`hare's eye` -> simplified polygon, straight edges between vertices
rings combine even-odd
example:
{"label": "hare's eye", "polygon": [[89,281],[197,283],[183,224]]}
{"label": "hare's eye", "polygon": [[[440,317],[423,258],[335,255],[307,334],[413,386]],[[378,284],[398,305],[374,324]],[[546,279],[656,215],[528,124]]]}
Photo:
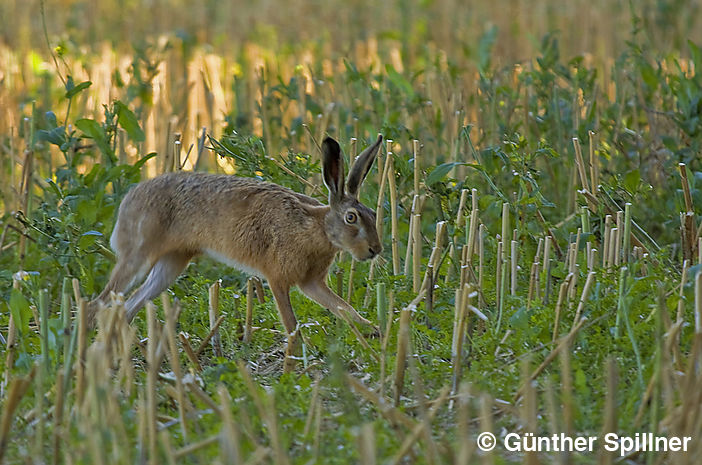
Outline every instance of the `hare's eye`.
{"label": "hare's eye", "polygon": [[357,217],[356,213],[350,211],[346,213],[345,218],[345,222],[348,224],[353,224],[357,222]]}

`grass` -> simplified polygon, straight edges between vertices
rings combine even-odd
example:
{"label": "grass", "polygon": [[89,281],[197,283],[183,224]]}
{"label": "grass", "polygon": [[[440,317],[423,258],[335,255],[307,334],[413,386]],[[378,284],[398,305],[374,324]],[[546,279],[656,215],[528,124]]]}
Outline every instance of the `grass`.
{"label": "grass", "polygon": [[[314,14],[303,2],[290,5],[300,16],[225,7],[215,15],[210,4],[195,2],[188,14],[175,18],[183,30],[174,34],[157,18],[180,3],[159,2],[128,25],[109,13],[143,6],[102,2],[99,10],[59,0],[42,3],[47,16],[9,1],[0,8],[17,15],[0,46],[0,101],[7,116],[0,119],[0,321],[6,349],[1,393],[0,461],[67,463],[476,463],[612,463],[620,456],[603,450],[572,455],[506,451],[501,442],[491,454],[475,450],[479,432],[589,435],[650,433],[693,437],[688,453],[630,452],[630,463],[695,463],[702,452],[697,360],[702,350],[702,253],[699,226],[702,133],[699,129],[702,61],[694,2],[657,2],[643,14],[602,0],[608,15],[579,7],[557,11],[549,2],[470,11],[450,0],[371,7],[362,3],[323,6]],[[132,184],[165,171],[191,169],[226,172],[273,181],[324,200],[317,144],[326,133],[340,139],[348,161],[380,133],[388,140],[360,195],[365,204],[376,208],[385,251],[373,263],[355,262],[342,252],[330,270],[329,285],[382,329],[379,338],[336,318],[295,291],[291,297],[301,327],[302,357],[294,362],[284,350],[287,340],[267,285],[204,258],[195,261],[168,292],[126,325],[119,297],[100,317],[96,331],[86,329],[84,302],[101,290],[115,261],[108,242],[120,200]],[[596,34],[547,33],[550,29],[572,30],[578,11],[587,17]],[[227,20],[261,13],[266,20],[229,30]],[[497,27],[446,28],[447,21],[476,25],[489,16]],[[58,67],[46,50],[42,18]],[[78,27],[87,18],[104,28]]]}

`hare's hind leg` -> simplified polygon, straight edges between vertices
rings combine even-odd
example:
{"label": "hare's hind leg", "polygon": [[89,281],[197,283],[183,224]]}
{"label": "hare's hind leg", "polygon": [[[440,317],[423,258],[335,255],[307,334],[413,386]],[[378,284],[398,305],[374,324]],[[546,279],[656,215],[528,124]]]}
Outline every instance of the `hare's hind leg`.
{"label": "hare's hind leg", "polygon": [[371,322],[363,317],[348,303],[336,294],[322,281],[313,281],[299,285],[302,292],[310,298],[329,310],[336,315],[340,316],[339,311],[346,311],[352,319],[360,323],[375,327]]}
{"label": "hare's hind leg", "polygon": [[100,304],[108,304],[111,292],[126,294],[134,285],[142,280],[151,266],[153,262],[149,262],[148,258],[144,256],[139,251],[131,251],[127,253],[118,255],[118,259],[116,264],[112,271],[110,279],[104,289],[97,298],[89,302],[87,309],[89,325],[93,325]]}
{"label": "hare's hind leg", "polygon": [[142,281],[153,265],[156,257],[149,253],[149,249],[146,245],[141,229],[141,222],[135,227],[134,222],[122,219],[120,214],[110,239],[110,244],[117,257],[117,261],[107,285],[94,302],[100,301],[106,304],[111,292],[127,294],[133,286]]}
{"label": "hare's hind leg", "polygon": [[151,269],[146,280],[134,293],[126,302],[127,316],[127,321],[131,322],[135,315],[144,305],[148,301],[156,297],[170,286],[185,268],[195,253],[188,251],[172,251],[160,257]]}
{"label": "hare's hind leg", "polygon": [[119,257],[117,263],[112,271],[110,279],[108,283],[96,300],[105,303],[109,297],[111,292],[120,293],[127,293],[135,284],[143,279],[150,266],[147,259],[136,254],[129,254],[124,257]]}
{"label": "hare's hind leg", "polygon": [[107,304],[112,292],[126,294],[134,285],[142,280],[151,266],[147,258],[137,253],[129,253],[118,256],[118,260],[111,274],[110,279],[104,289],[98,297],[88,303],[87,310],[87,318],[88,324],[92,327],[95,323],[95,318],[99,309],[101,304]]}

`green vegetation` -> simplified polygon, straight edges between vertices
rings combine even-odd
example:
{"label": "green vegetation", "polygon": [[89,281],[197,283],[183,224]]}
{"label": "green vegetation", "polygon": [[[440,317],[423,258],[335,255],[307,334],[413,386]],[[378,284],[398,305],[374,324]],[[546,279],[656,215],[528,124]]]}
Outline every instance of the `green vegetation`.
{"label": "green vegetation", "polygon": [[[693,463],[702,452],[699,358],[702,354],[702,157],[702,59],[699,6],[693,1],[592,2],[502,1],[471,8],[449,0],[426,2],[291,2],[284,8],[198,1],[96,2],[53,0],[31,5],[11,0],[0,6],[0,333],[5,338],[1,388],[0,457],[10,463],[476,463],[612,463],[618,456],[599,451],[573,454],[508,452],[500,442],[492,453],[478,452],[475,439],[481,431],[596,436],[608,431],[630,436],[640,432],[693,437],[689,453],[632,452],[628,463]],[[288,373],[287,340],[267,285],[205,258],[198,258],[165,294],[126,325],[118,298],[100,315],[97,331],[85,328],[83,305],[103,288],[115,261],[108,242],[121,198],[139,180],[177,169],[216,171],[268,180],[325,200],[317,145],[326,133],[340,140],[348,161],[380,133],[388,139],[361,192],[362,202],[377,209],[385,251],[375,262],[354,262],[342,252],[330,271],[329,285],[383,330],[378,338],[367,328],[353,328],[295,291],[291,301],[302,327],[303,354]],[[173,14],[177,30],[165,23]]]}

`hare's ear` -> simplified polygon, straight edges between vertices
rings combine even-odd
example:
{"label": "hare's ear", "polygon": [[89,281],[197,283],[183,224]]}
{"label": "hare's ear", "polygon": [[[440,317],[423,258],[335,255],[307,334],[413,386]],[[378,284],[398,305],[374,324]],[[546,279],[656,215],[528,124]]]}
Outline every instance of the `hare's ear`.
{"label": "hare's ear", "polygon": [[376,157],[378,150],[383,139],[381,134],[378,137],[375,143],[364,150],[358,157],[353,165],[348,178],[348,193],[355,198],[358,198],[358,193],[360,186],[366,177]]}
{"label": "hare's ear", "polygon": [[322,143],[323,161],[323,176],[324,182],[328,189],[329,193],[329,203],[331,204],[340,202],[343,198],[344,194],[344,168],[340,145],[333,139],[327,136]]}

